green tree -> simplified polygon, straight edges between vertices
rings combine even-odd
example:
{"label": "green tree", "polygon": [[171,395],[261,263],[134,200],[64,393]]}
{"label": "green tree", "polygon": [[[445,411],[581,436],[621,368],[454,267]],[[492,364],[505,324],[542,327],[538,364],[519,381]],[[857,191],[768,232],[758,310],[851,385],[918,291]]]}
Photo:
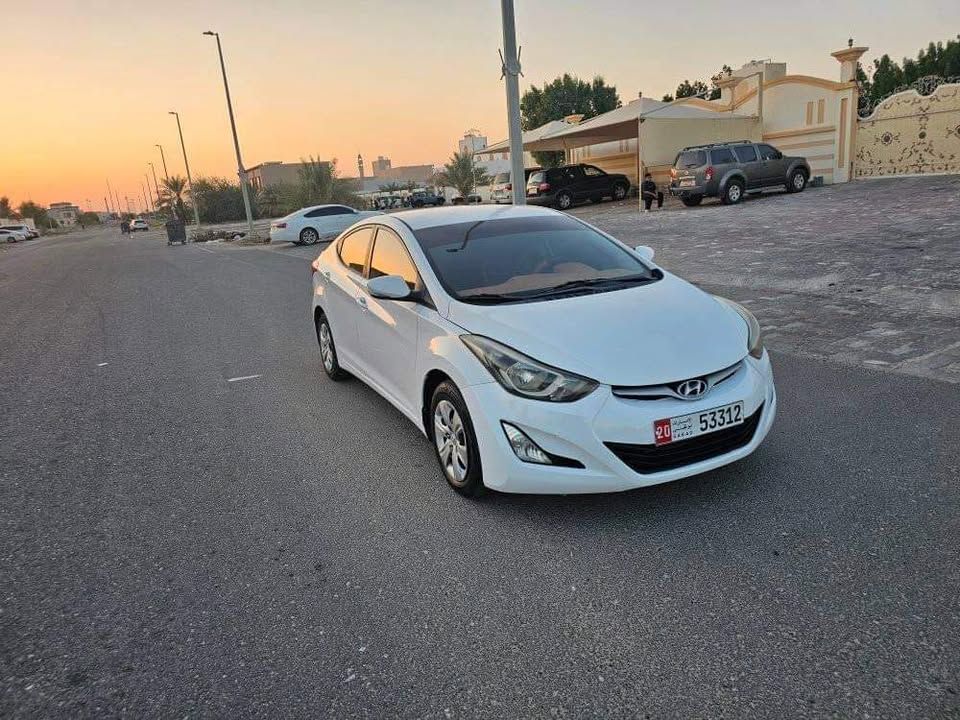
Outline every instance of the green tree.
{"label": "green tree", "polygon": [[686,79],[679,84],[676,90],[675,95],[677,99],[700,96],[704,96],[709,92],[709,88],[703,81],[697,80],[692,83]]}
{"label": "green tree", "polygon": [[473,154],[468,152],[463,154],[455,152],[449,162],[445,164],[443,170],[439,172],[435,178],[435,183],[439,186],[447,186],[455,188],[464,200],[473,193],[476,187],[489,184],[492,180],[483,167],[475,162]]}
{"label": "green tree", "polygon": [[32,218],[36,227],[41,228],[59,227],[58,223],[48,216],[46,208],[38,204],[31,201],[26,201],[21,203],[18,209],[18,213],[21,218]]}
{"label": "green tree", "polygon": [[[615,87],[607,85],[601,76],[595,76],[590,83],[567,73],[540,87],[533,86],[525,92],[520,102],[522,129],[526,131],[539,127],[551,121],[558,120],[572,114],[581,114],[587,119],[622,106]],[[533,156],[541,167],[554,167],[563,162],[563,152],[554,152],[534,152]]]}
{"label": "green tree", "polygon": [[352,185],[338,176],[335,159],[329,162],[319,160],[311,156],[307,160],[301,159],[302,165],[298,172],[299,176],[299,198],[301,207],[312,205],[326,204],[330,203],[347,205],[358,209],[363,204]]}
{"label": "green tree", "polygon": [[0,218],[16,219],[16,213],[11,205],[8,197],[2,196],[0,199]]}
{"label": "green tree", "polygon": [[84,225],[100,224],[100,219],[96,212],[82,212],[79,216],[78,220]]}
{"label": "green tree", "polygon": [[960,34],[956,38],[945,42],[930,42],[927,47],[919,50],[915,59],[904,58],[900,65],[887,54],[882,55],[879,59],[874,59],[871,76],[867,78],[867,73],[858,66],[857,79],[861,85],[861,91],[869,100],[872,106],[897,91],[900,87],[907,86],[926,76],[934,76],[944,78],[960,76]]}
{"label": "green tree", "polygon": [[255,200],[258,216],[268,218],[281,217],[299,209],[299,186],[283,182],[262,187],[256,195]]}
{"label": "green tree", "polygon": [[668,93],[669,94],[664,94],[662,97],[662,102],[673,102],[675,98],[674,97],[674,96]]}
{"label": "green tree", "polygon": [[187,205],[184,199],[187,191],[187,182],[185,177],[174,175],[161,181],[159,192],[158,208],[174,216],[182,222],[187,223]]}
{"label": "green tree", "polygon": [[201,221],[214,223],[241,220],[245,219],[245,209],[240,185],[219,177],[200,177],[193,182],[193,192],[192,199],[197,205]]}

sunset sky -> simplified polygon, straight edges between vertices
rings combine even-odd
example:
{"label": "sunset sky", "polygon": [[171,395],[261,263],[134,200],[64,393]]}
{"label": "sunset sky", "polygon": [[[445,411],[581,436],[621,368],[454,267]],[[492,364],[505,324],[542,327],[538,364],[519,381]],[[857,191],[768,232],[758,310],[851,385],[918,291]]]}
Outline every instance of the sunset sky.
{"label": "sunset sky", "polygon": [[[450,155],[464,131],[476,127],[493,142],[505,137],[505,103],[497,50],[502,43],[498,0],[394,1],[283,0],[253,3],[231,0],[149,2],[92,0],[3,0],[4,42],[4,111],[0,117],[0,195],[40,202],[70,201],[102,210],[108,177],[120,196],[138,196],[150,160],[162,172],[155,143],[163,143],[170,173],[183,174],[183,162],[171,109],[180,111],[192,174],[235,177],[235,163],[214,39],[200,34],[209,28],[221,32],[245,165],[251,166],[267,160],[295,161],[308,155],[339,159],[342,174],[355,175],[358,151],[368,163],[381,153],[397,164],[440,163]],[[521,90],[567,71],[588,79],[598,73],[617,88],[624,103],[642,93],[658,98],[684,79],[707,79],[725,63],[736,67],[755,57],[787,62],[789,72],[838,78],[840,66],[828,53],[845,46],[848,36],[871,48],[864,61],[886,52],[898,60],[934,40],[947,40],[960,32],[960,1],[919,0],[909,3],[851,0],[749,3],[741,14],[718,2],[642,2],[638,0],[516,0],[518,37],[523,48]]]}

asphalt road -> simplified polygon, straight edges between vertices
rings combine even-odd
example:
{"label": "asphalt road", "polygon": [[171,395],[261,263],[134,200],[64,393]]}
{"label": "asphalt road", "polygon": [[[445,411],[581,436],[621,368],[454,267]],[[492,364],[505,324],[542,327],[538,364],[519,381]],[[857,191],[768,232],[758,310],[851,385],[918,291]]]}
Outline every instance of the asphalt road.
{"label": "asphalt road", "polygon": [[488,496],[475,503],[446,489],[427,441],[385,401],[357,381],[333,384],[322,375],[308,307],[309,269],[301,253],[226,245],[166,247],[155,232],[131,239],[92,232],[7,248],[0,262],[0,716],[541,718],[784,717],[960,717],[960,386],[773,351],[781,402],[779,418],[764,446],[745,461],[701,477],[627,494],[571,497]]}

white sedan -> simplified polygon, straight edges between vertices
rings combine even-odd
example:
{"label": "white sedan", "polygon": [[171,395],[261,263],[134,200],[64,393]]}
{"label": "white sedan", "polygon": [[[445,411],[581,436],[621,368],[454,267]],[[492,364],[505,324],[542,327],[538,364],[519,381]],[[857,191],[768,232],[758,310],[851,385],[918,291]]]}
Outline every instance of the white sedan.
{"label": "white sedan", "polygon": [[271,242],[292,242],[296,244],[312,245],[322,240],[331,239],[358,221],[382,214],[376,211],[360,211],[344,205],[329,204],[303,208],[277,221],[271,222],[270,233]]}
{"label": "white sedan", "polygon": [[9,242],[7,243],[23,241],[27,239],[27,234],[14,230],[0,229],[0,241]]}
{"label": "white sedan", "polygon": [[481,206],[409,211],[365,220],[346,232],[313,262],[313,310],[323,369],[332,380],[354,374],[392,403],[430,438],[447,482],[459,493],[473,497],[487,487],[512,493],[577,493],[617,491],[665,482],[715,469],[751,454],[760,444],[774,421],[777,401],[771,365],[755,318],[742,305],[708,294],[654,265],[650,248],[633,249],[577,218],[543,208]]}

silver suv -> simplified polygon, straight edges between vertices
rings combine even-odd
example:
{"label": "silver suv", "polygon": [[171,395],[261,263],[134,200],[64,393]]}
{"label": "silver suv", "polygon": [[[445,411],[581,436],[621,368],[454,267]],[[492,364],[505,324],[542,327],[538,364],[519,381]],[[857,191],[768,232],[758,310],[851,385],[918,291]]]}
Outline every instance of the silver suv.
{"label": "silver suv", "polygon": [[800,192],[805,188],[811,173],[810,168],[805,158],[784,156],[779,150],[768,144],[745,141],[735,141],[684,148],[678,155],[671,170],[670,193],[680,198],[687,207],[699,205],[704,197],[719,197],[724,204],[735,204],[741,201],[745,193],[759,192],[764,189],[785,186],[788,192]]}

